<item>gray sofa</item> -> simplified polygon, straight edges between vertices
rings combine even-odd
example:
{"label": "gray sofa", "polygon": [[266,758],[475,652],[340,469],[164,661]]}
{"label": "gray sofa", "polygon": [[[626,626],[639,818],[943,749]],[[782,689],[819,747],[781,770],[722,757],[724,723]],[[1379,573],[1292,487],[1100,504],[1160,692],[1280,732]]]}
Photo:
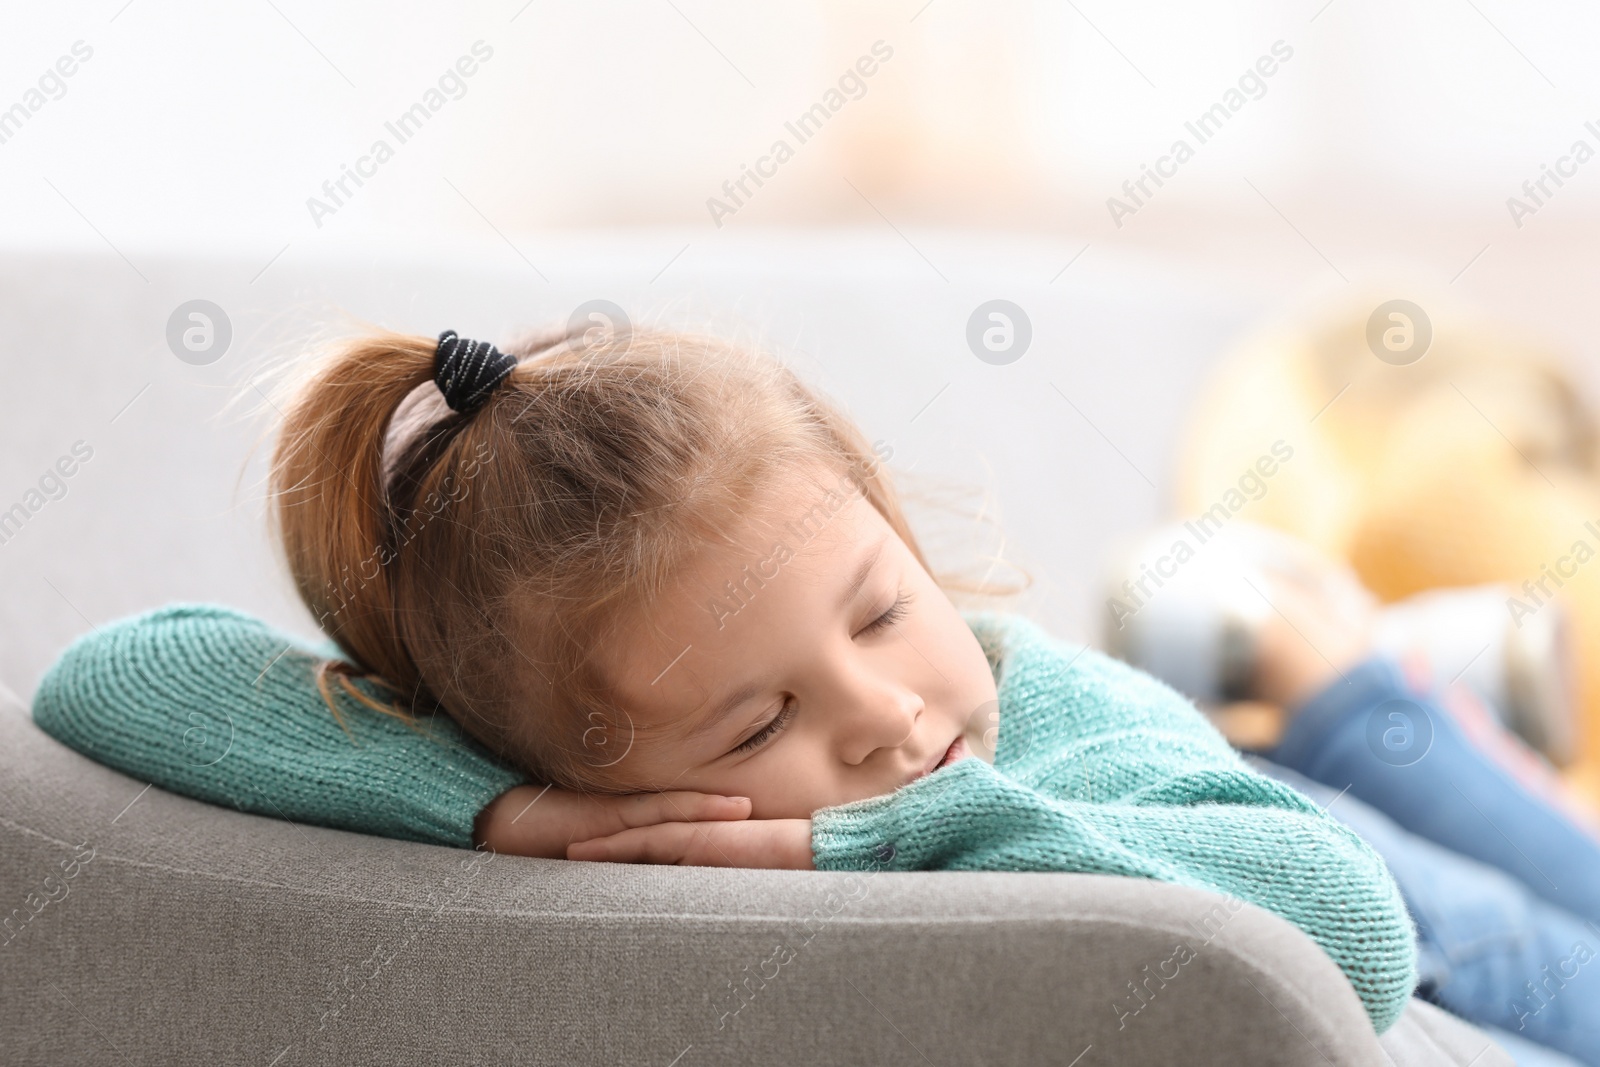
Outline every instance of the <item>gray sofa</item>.
{"label": "gray sofa", "polygon": [[[1252,905],[1228,912],[1224,898],[1152,881],[1085,875],[932,872],[860,874],[640,866],[529,859],[376,838],[231,811],[151,788],[58,745],[11,699],[0,710],[6,813],[0,820],[0,900],[18,909],[0,939],[0,1056],[7,1064],[673,1064],[1143,1064],[1468,1065],[1511,1062],[1484,1034],[1418,999],[1380,1041],[1338,967],[1293,925]],[[1193,951],[1170,981],[1150,977],[1182,942]]]}
{"label": "gray sofa", "polygon": [[[604,296],[640,318],[711,325],[765,340],[852,408],[871,437],[895,442],[895,465],[982,482],[1007,505],[1008,554],[1024,559],[1043,592],[1023,606],[1056,632],[1086,635],[1092,574],[1109,545],[1160,515],[1174,424],[1210,356],[1257,309],[1149,265],[1112,261],[1050,281],[1077,248],[947,233],[912,235],[951,280],[939,278],[893,234],[705,236],[661,272],[687,238],[655,232],[552,240],[537,250],[548,284],[499,244],[378,254],[293,250],[261,271],[271,251],[177,255],[122,248],[139,273],[111,253],[0,252],[3,510],[80,439],[95,455],[0,545],[0,838],[0,1063],[618,1064],[1234,1064],[1495,1064],[1511,1060],[1481,1032],[1418,1000],[1380,1041],[1337,967],[1298,929],[1253,906],[1219,916],[1220,897],[1150,881],[1081,875],[747,871],[540,861],[395,841],[228,810],[170,794],[88,760],[38,731],[25,708],[38,677],[72,635],[170,599],[219,601],[311,633],[261,533],[257,459],[242,468],[255,428],[215,417],[224,394],[313,318],[339,308],[396,327],[497,337]],[[1021,303],[1033,318],[1035,351],[1006,369],[975,360],[962,339],[969,310],[996,295]],[[232,316],[232,351],[207,366],[175,359],[164,334],[172,309],[195,297],[216,301]],[[1170,981],[1152,975],[1182,942],[1195,952]]]}

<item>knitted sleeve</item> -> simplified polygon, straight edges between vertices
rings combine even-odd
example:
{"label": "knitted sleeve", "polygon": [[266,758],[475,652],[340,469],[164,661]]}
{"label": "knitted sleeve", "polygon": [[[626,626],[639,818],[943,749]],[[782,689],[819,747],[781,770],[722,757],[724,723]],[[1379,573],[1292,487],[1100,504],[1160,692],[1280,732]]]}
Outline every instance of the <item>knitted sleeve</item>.
{"label": "knitted sleeve", "polygon": [[[527,777],[501,764],[445,715],[423,716],[418,729],[365,706],[332,684],[342,727],[323,700],[313,677],[318,661],[337,655],[331,642],[313,644],[275,630],[250,615],[216,605],[175,604],[107,624],[73,642],[45,674],[33,701],[33,719],[42,730],[88,757],[178,794],[267,816],[413,841],[471,848],[475,817],[491,800]],[[355,685],[381,703],[387,695],[362,680]]]}
{"label": "knitted sleeve", "polygon": [[1395,882],[1376,851],[1306,796],[1251,769],[1188,701],[1155,679],[1093,651],[1072,654],[1019,616],[1010,628],[1000,682],[1000,733],[994,766],[972,757],[940,769],[893,793],[818,811],[813,816],[813,859],[818,870],[902,869],[1070,871],[1148,877],[1218,893],[1226,898],[1189,949],[1208,941],[1244,901],[1263,907],[1298,925],[1342,968],[1380,1034],[1398,1018],[1416,982],[1414,929]]}

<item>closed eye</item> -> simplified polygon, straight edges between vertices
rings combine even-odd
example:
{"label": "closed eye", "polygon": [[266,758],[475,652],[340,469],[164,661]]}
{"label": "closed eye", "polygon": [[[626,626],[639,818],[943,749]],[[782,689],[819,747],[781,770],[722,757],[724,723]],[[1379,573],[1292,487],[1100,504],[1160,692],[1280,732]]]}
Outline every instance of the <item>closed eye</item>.
{"label": "closed eye", "polygon": [[870,635],[881,631],[904,619],[909,605],[914,598],[913,594],[906,593],[902,591],[888,610],[863,628],[861,633]]}
{"label": "closed eye", "polygon": [[793,717],[795,706],[792,699],[786,699],[784,706],[777,715],[764,726],[734,748],[730,754],[751,751],[761,746],[783,729]]}
{"label": "closed eye", "polygon": [[[786,699],[784,706],[774,718],[730,751],[729,755],[752,751],[762,746],[789,724],[795,713],[795,702],[791,699]],[[901,591],[888,609],[862,629],[861,634],[872,635],[882,631],[904,619],[915,595]]]}

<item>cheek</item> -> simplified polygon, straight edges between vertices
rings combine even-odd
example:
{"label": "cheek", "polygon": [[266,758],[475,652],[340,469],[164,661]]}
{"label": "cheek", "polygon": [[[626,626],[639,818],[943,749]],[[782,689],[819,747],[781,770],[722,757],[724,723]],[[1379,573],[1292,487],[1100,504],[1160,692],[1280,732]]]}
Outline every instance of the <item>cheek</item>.
{"label": "cheek", "polygon": [[917,597],[925,603],[932,597],[931,605],[915,616],[916,646],[924,652],[917,660],[931,661],[924,669],[941,685],[961,693],[995,683],[982,647],[958,608],[935,584],[929,592],[920,592]]}
{"label": "cheek", "polygon": [[931,707],[937,698],[952,705],[948,710],[959,716],[996,697],[993,675],[982,647],[956,607],[936,588],[940,603],[937,610],[924,611],[918,621],[917,634],[907,636],[922,653],[915,658],[928,686],[921,692]]}
{"label": "cheek", "polygon": [[752,802],[752,818],[809,818],[815,810],[858,798],[845,792],[843,769],[829,757],[829,742],[823,730],[819,729],[787,738],[767,753],[718,776],[716,791],[729,795],[749,796]]}

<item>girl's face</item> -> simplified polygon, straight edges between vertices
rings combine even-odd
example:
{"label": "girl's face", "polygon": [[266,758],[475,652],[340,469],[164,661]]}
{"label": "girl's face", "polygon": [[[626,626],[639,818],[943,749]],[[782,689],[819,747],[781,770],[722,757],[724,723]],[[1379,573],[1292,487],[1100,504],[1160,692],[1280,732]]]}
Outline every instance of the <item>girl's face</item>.
{"label": "girl's face", "polygon": [[815,810],[893,791],[938,765],[976,710],[997,699],[993,675],[981,647],[958,611],[883,517],[847,480],[832,492],[805,482],[786,495],[793,503],[767,535],[747,527],[734,550],[722,547],[704,554],[680,576],[670,594],[640,616],[625,638],[599,653],[626,716],[621,724],[598,724],[585,740],[613,777],[639,790],[688,790],[751,798],[753,818],[809,818]]}

